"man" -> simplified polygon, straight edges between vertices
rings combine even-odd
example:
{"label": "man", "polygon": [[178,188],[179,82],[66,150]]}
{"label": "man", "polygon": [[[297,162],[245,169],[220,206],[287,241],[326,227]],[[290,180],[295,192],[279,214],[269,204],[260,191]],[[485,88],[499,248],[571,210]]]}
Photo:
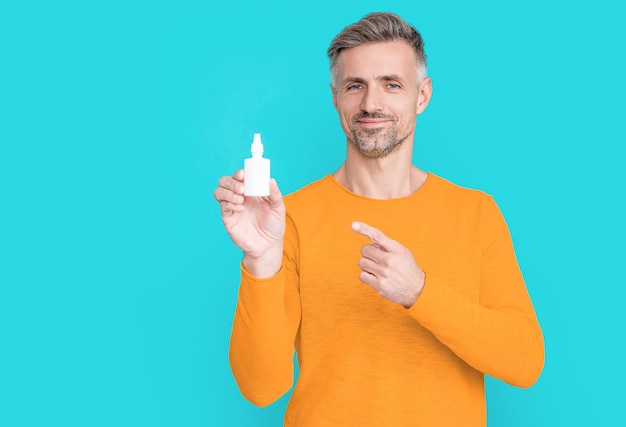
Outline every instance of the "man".
{"label": "man", "polygon": [[426,75],[426,62],[420,33],[396,15],[377,12],[344,29],[333,41],[328,51],[331,65],[333,102],[347,138],[347,160],[336,172],[284,198],[273,179],[269,198],[243,197],[243,171],[221,178],[214,195],[220,204],[224,226],[235,244],[243,250],[242,277],[231,337],[230,358],[232,370],[243,395],[258,406],[269,405],[290,389],[293,383],[293,351],[297,352],[300,374],[285,415],[285,426],[486,426],[484,373],[517,386],[529,387],[537,380],[544,363],[543,337],[514,254],[508,229],[493,199],[480,191],[464,189],[411,164],[416,117],[426,109],[432,94],[432,82]]}

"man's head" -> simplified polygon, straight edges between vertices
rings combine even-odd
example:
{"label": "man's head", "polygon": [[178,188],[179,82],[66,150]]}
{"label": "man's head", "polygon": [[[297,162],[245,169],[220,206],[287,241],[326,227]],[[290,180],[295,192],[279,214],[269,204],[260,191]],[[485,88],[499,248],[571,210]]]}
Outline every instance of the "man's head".
{"label": "man's head", "polygon": [[357,22],[346,27],[334,38],[327,52],[330,60],[330,66],[333,85],[336,81],[336,69],[338,57],[343,50],[371,43],[389,42],[399,40],[404,40],[413,48],[416,59],[416,69],[419,83],[426,77],[426,57],[423,40],[419,32],[411,25],[395,14],[391,13],[376,12],[369,14]]}
{"label": "man's head", "polygon": [[411,153],[417,115],[424,111],[429,102],[432,92],[432,83],[426,75],[425,58],[421,36],[415,29],[396,15],[385,13],[375,13],[367,16],[360,21],[345,28],[333,41],[328,51],[331,62],[333,103],[339,114],[342,127],[350,143],[348,154],[362,155],[368,158],[383,158],[398,150],[406,140],[412,141],[402,152]]}

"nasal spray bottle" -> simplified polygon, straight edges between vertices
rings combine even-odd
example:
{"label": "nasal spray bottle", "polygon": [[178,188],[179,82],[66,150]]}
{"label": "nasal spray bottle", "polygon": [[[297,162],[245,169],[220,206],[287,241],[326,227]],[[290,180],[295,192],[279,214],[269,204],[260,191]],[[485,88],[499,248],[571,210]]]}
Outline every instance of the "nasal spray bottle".
{"label": "nasal spray bottle", "polygon": [[244,164],[244,196],[269,196],[270,168],[270,160],[262,157],[264,151],[260,133],[255,133],[251,147],[252,158],[245,159]]}

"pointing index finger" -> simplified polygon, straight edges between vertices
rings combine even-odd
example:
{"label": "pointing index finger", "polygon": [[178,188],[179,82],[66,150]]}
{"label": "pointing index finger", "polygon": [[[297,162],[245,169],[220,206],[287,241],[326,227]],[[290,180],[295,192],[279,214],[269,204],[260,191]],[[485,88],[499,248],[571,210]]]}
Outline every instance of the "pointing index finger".
{"label": "pointing index finger", "polygon": [[393,244],[393,240],[387,237],[386,235],[376,228],[362,222],[356,221],[351,224],[352,230],[368,238],[374,243],[379,245],[386,250],[389,250]]}

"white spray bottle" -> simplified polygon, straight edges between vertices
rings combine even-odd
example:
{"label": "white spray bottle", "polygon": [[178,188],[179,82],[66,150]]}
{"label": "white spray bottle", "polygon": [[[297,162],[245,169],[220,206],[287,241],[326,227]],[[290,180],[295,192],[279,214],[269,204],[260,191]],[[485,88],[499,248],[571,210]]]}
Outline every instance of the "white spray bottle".
{"label": "white spray bottle", "polygon": [[252,158],[245,159],[244,164],[244,196],[269,196],[270,168],[270,160],[262,157],[264,151],[260,133],[255,133],[251,147]]}

